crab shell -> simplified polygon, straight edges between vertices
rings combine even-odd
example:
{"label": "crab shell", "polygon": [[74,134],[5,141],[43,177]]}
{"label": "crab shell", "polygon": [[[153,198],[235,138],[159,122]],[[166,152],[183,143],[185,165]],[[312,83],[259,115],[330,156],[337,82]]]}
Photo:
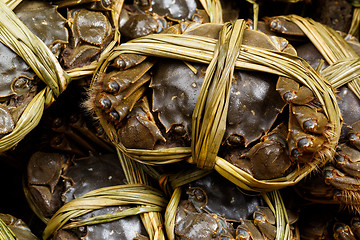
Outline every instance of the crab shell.
{"label": "crab shell", "polygon": [[250,219],[259,206],[264,206],[265,202],[260,195],[254,196],[250,196],[242,192],[233,184],[228,182],[216,173],[212,173],[204,177],[190,183],[186,189],[186,196],[187,200],[182,200],[177,209],[175,229],[177,236],[186,239],[217,239],[221,236],[226,239],[232,239],[235,234],[235,230],[230,222],[237,222],[241,219]]}
{"label": "crab shell", "polygon": [[23,220],[15,218],[14,216],[7,214],[0,213],[0,220],[1,220],[8,226],[18,239],[29,240],[33,239],[37,239],[37,237],[32,233],[30,229],[25,223]]}
{"label": "crab shell", "polygon": [[[0,42],[0,71],[1,75],[0,88],[0,101],[5,104],[1,104],[0,119],[1,119],[0,134],[5,134],[12,131],[18,119],[27,105],[35,95],[36,87],[38,82],[35,78],[35,74],[25,62],[25,61],[3,44]],[[48,3],[41,1],[26,1],[19,4],[14,11],[21,21],[50,48],[53,50],[54,54],[61,44],[67,43],[68,35],[65,25],[65,19],[57,12],[56,7]]]}
{"label": "crab shell", "polygon": [[[58,43],[66,43],[68,38],[68,33],[65,27],[65,19],[57,12],[56,7],[48,3],[41,1],[25,1],[15,8],[14,12],[24,24],[50,48],[54,46]],[[30,90],[35,75],[26,63],[12,51],[4,45],[0,43],[0,71],[1,75],[0,88],[0,98],[8,97],[8,96],[24,94],[26,92]]]}
{"label": "crab shell", "polygon": [[85,9],[73,9],[68,12],[68,23],[71,30],[71,39],[61,54],[61,59],[64,66],[70,69],[71,68],[80,67],[88,64],[95,60],[97,60],[101,52],[109,43],[113,37],[113,28],[106,12],[96,11],[92,11]]}
{"label": "crab shell", "polygon": [[[235,71],[231,87],[230,102],[228,111],[226,132],[224,138],[225,140],[234,135],[240,136],[245,146],[260,138],[263,134],[268,132],[278,115],[282,110],[285,105],[276,90],[275,84],[277,80],[277,76],[265,73],[244,71]],[[192,113],[195,107],[206,70],[206,65],[191,63],[198,73],[195,73],[186,66],[183,62],[175,60],[160,60],[160,63],[156,65],[154,72],[154,76],[150,85],[153,90],[153,111],[157,113],[160,121],[168,132],[173,126],[182,125],[189,136],[191,135],[191,129]],[[262,33],[251,30],[245,30],[243,44],[248,45],[254,45],[274,50],[279,50],[278,46],[273,43],[269,37]],[[185,34],[203,35],[204,33],[208,36],[215,37],[220,29],[218,25],[209,25],[205,24]]]}

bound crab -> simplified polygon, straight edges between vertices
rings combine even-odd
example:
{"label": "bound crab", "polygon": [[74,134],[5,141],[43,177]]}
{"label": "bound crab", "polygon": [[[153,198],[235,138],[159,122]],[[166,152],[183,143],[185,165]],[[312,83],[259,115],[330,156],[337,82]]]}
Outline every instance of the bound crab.
{"label": "bound crab", "polygon": [[[124,184],[126,181],[116,155],[110,154],[73,159],[75,158],[59,153],[35,152],[31,157],[28,164],[25,191],[27,199],[37,215],[46,223],[62,205],[72,200],[81,196],[90,191],[104,187]],[[134,239],[138,234],[147,235],[139,216],[130,216],[119,220],[100,224],[92,225],[65,230],[60,230],[55,233],[52,239],[70,239],[74,240],[85,239],[101,239],[105,238],[114,239]],[[80,218],[85,218],[122,211],[129,207],[128,206],[114,206],[98,209]]]}
{"label": "bound crab", "polygon": [[[186,192],[187,200],[182,200],[177,209],[175,232],[180,239],[190,239],[194,240],[207,239],[249,239],[275,239],[277,230],[275,224],[276,220],[274,214],[270,208],[265,205],[264,201],[260,195],[250,195],[239,190],[236,185],[227,183],[218,173],[213,173],[203,178],[195,181],[189,184],[186,188]],[[293,230],[298,217],[288,210],[287,213],[290,225]],[[295,239],[295,231],[290,231],[291,233],[291,239]]]}
{"label": "bound crab", "polygon": [[[235,71],[233,77],[227,117],[227,124],[219,155],[258,179],[271,179],[281,177],[296,169],[297,165],[312,164],[314,158],[321,158],[322,151],[329,143],[329,120],[320,102],[310,89],[290,79],[265,73],[251,71]],[[98,73],[93,87],[90,91],[87,106],[96,113],[106,128],[114,130],[118,142],[128,149],[152,149],[156,150],[190,146],[192,131],[192,116],[207,67],[197,63],[184,63],[176,60],[160,59],[154,64],[154,58],[131,54],[121,54],[110,62],[106,72]],[[292,56],[296,53],[293,47],[283,38],[270,37],[258,31],[246,29],[244,34],[243,46],[251,46],[285,52]],[[222,25],[212,24],[193,25],[188,26],[182,25],[168,29],[166,33],[179,32],[179,29],[185,29],[182,34],[204,36],[216,39]]]}
{"label": "bound crab", "polygon": [[[348,85],[339,87],[337,91],[339,108],[343,119],[343,125],[341,131],[340,143],[337,148],[335,158],[322,171],[319,176],[314,176],[313,180],[307,181],[299,186],[300,192],[311,199],[318,201],[321,199],[323,202],[338,203],[348,208],[358,214],[360,213],[359,202],[359,176],[360,167],[358,158],[359,154],[358,140],[359,132],[359,126],[360,114],[359,116],[360,104],[359,98],[350,82]],[[275,32],[279,30],[283,34],[295,34],[305,36],[305,35],[298,26],[282,17],[269,18],[269,25]],[[323,61],[323,57],[313,44],[306,42],[303,44],[299,44],[298,50],[299,54],[313,66],[318,65],[320,61]],[[343,40],[341,44],[353,50],[356,54],[360,54],[360,46],[358,41],[348,36],[346,36],[347,42]],[[310,182],[312,181],[320,182],[322,177],[327,185],[319,184],[323,186],[320,192],[310,187],[315,185]],[[331,63],[326,63],[319,69],[320,73],[325,72]],[[285,29],[291,29],[290,33]],[[332,79],[327,79],[332,83]]]}
{"label": "bound crab", "polygon": [[[1,74],[0,95],[0,116],[1,120],[0,131],[1,135],[12,132],[22,113],[36,94],[40,80],[24,60],[9,48],[2,43],[0,44],[1,52],[1,65],[0,70]],[[56,7],[48,3],[41,1],[25,1],[17,6],[14,11],[21,21],[55,53],[64,43],[68,41],[68,34],[65,25],[65,19],[57,12]]]}

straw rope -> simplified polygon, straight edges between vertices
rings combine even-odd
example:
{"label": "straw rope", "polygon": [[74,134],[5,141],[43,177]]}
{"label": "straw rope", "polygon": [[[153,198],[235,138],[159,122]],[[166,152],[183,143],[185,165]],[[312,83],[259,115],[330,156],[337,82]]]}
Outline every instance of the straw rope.
{"label": "straw rope", "polygon": [[4,2],[0,1],[0,41],[15,52],[17,54],[31,67],[38,77],[46,83],[47,87],[38,93],[26,108],[24,112],[15,126],[14,130],[0,139],[0,151],[6,151],[14,146],[26,136],[40,121],[44,108],[51,104],[65,89],[70,80],[66,73],[61,67],[59,63],[48,47],[24,25],[14,13]]}
{"label": "straw rope", "polygon": [[321,72],[324,77],[329,80],[333,87],[337,88],[345,84],[356,94],[360,100],[360,76],[359,57],[353,49],[349,45],[336,31],[331,28],[317,22],[311,19],[307,19],[296,15],[290,15],[285,17],[296,24],[306,35],[323,56],[330,66]]}
{"label": "straw rope", "polygon": [[77,226],[107,222],[131,215],[154,211],[161,211],[165,209],[167,202],[159,191],[143,184],[133,184],[129,185],[123,185],[107,187],[94,190],[83,195],[63,205],[52,217],[49,221],[43,233],[43,239],[47,239],[56,231],[65,225],[70,220],[83,215],[97,209],[109,206],[113,206],[133,204],[146,205],[149,207],[133,208],[124,213],[124,212],[115,213],[105,216],[99,216],[85,220],[81,220],[77,222],[66,225],[65,228],[69,228]]}
{"label": "straw rope", "polygon": [[231,84],[237,56],[238,57],[245,27],[245,20],[237,20],[234,24],[226,23],[223,27],[219,34],[219,39],[214,50],[214,55],[207,69],[197,102],[193,113],[192,136],[192,160],[199,168],[212,169],[216,162],[216,157],[220,147],[226,128],[226,120],[229,103]]}

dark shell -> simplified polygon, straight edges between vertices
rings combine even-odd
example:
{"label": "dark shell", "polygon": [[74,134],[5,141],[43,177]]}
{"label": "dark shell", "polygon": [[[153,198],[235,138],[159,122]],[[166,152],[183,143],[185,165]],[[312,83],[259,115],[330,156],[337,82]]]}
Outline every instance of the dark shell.
{"label": "dark shell", "polygon": [[[255,72],[235,71],[234,78],[232,83],[227,122],[227,129],[224,138],[226,139],[230,136],[236,134],[244,137],[246,145],[260,138],[262,134],[268,131],[281,111],[285,104],[275,89],[275,84],[277,80],[277,76],[265,73]],[[154,72],[154,76],[150,86],[153,88],[153,111],[158,112],[160,120],[168,131],[175,124],[182,124],[188,133],[191,133],[191,119],[193,110],[194,110],[206,69],[206,66],[201,64],[192,64],[197,70],[196,75],[182,62],[174,60],[167,60],[159,63]]]}
{"label": "dark shell", "polygon": [[20,57],[7,47],[0,42],[0,76],[1,74],[0,81],[0,97],[5,97],[10,96],[16,93],[12,87],[13,84],[19,79],[23,79],[28,81],[33,79],[35,75],[29,68],[29,67]]}
{"label": "dark shell", "polygon": [[[263,198],[259,195],[250,194],[248,195],[241,191],[239,189],[236,185],[228,181],[221,176],[217,173],[213,173],[209,175],[190,184],[190,188],[199,188],[203,190],[207,197],[207,202],[203,209],[208,212],[213,213],[226,218],[226,219],[231,220],[239,221],[241,219],[250,219],[254,211],[256,211],[258,206],[265,206]],[[191,196],[189,196],[191,202]]]}
{"label": "dark shell", "polygon": [[[305,60],[315,69],[317,68],[319,64],[321,59],[324,60],[322,55],[321,54],[311,42],[306,42],[308,43],[301,44],[300,46],[296,47],[297,55]],[[328,66],[328,65],[325,61],[321,69],[322,70]]]}
{"label": "dark shell", "polygon": [[4,105],[0,104],[0,134],[4,134],[9,132],[13,130],[14,126],[14,120],[13,120],[9,110],[6,105]]}
{"label": "dark shell", "polygon": [[121,35],[129,39],[132,39],[148,35],[154,33],[156,33],[158,29],[158,24],[156,20],[149,15],[143,14],[132,14],[128,16],[128,19],[125,24],[124,24],[120,26]]}
{"label": "dark shell", "polygon": [[18,239],[26,240],[37,239],[37,237],[32,233],[30,229],[25,223],[23,220],[15,218],[14,216],[7,214],[0,213],[0,218],[10,229],[15,235],[17,238]]}
{"label": "dark shell", "polygon": [[[36,153],[29,162],[28,169],[29,176],[28,181],[30,191],[35,202],[49,218],[60,206],[59,202],[63,204],[90,191],[104,187],[126,184],[126,179],[122,171],[118,158],[114,155],[108,155],[94,156],[73,160],[74,164],[68,167],[62,174],[60,165],[64,164],[60,154]],[[75,234],[85,236],[80,239],[108,239],[112,240],[119,239],[134,239],[138,234],[147,235],[139,216],[131,216],[112,222],[87,226],[84,231],[72,230]],[[113,206],[91,212],[78,218],[83,218],[111,213],[123,210],[128,208],[128,206]],[[70,234],[65,233],[55,235],[60,238]],[[52,183],[59,183],[54,187],[54,191],[50,191]],[[62,181],[58,181],[61,173],[62,179]]]}
{"label": "dark shell", "polygon": [[[90,191],[103,187],[125,184],[126,183],[126,179],[121,169],[121,167],[115,155],[106,155],[99,157],[91,157],[77,160],[74,166],[70,168],[64,176],[71,178],[74,184],[63,194],[67,202]],[[87,227],[88,230],[86,239],[108,239],[112,240],[121,239],[133,239],[137,233],[147,235],[138,216],[130,217],[104,224],[96,225],[92,225]],[[127,208],[122,206],[120,207],[110,207],[94,211],[80,218],[85,218],[88,216],[93,216],[105,214],[126,209]]]}
{"label": "dark shell", "polygon": [[207,239],[234,239],[235,231],[233,224],[237,224],[242,219],[251,219],[253,214],[259,206],[264,206],[264,202],[261,195],[249,195],[240,191],[238,187],[225,179],[217,173],[211,173],[205,177],[189,184],[186,193],[189,200],[182,200],[177,209],[175,224],[175,232],[180,239],[204,240]]}
{"label": "dark shell", "polygon": [[[67,42],[68,38],[68,33],[65,27],[65,20],[57,11],[55,6],[43,1],[23,1],[14,11],[23,23],[37,36],[49,47],[56,42]],[[22,94],[30,89],[29,82],[33,79],[35,75],[26,63],[12,51],[1,43],[0,46],[0,72],[1,76],[0,87],[0,97],[4,97],[16,94]]]}
{"label": "dark shell", "polygon": [[107,37],[111,34],[111,25],[108,19],[103,13],[94,11],[83,10],[75,11],[74,24],[74,34],[76,33],[81,40],[87,43],[92,44],[98,46],[102,46]]}
{"label": "dark shell", "polygon": [[14,11],[23,23],[37,36],[48,46],[50,46],[55,42],[68,42],[68,32],[65,27],[66,19],[61,16],[57,11],[57,7],[56,6],[44,1],[23,1],[20,5],[16,7]]}
{"label": "dark shell", "polygon": [[341,114],[343,118],[344,124],[341,131],[341,137],[344,138],[349,130],[347,126],[352,124],[356,122],[360,119],[360,101],[356,95],[348,88],[348,87],[344,86],[340,88],[339,87],[339,92],[337,94],[339,98],[337,100]]}
{"label": "dark shell", "polygon": [[155,13],[161,16],[166,16],[175,19],[184,20],[186,19],[191,20],[195,12],[196,12],[197,4],[195,0],[152,0],[151,3],[151,7],[150,11]]}

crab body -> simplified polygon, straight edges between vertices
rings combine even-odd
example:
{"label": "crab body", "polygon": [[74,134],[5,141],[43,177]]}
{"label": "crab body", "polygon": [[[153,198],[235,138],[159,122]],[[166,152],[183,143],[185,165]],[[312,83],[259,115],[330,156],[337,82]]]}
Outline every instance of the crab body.
{"label": "crab body", "polygon": [[[33,154],[29,162],[28,169],[28,179],[27,183],[30,194],[29,198],[38,206],[38,211],[46,217],[52,216],[63,204],[88,192],[102,187],[118,185],[122,184],[126,181],[120,166],[117,163],[117,159],[115,155],[92,156],[70,161],[69,157],[56,153],[50,153],[38,152]],[[132,216],[120,220],[107,223],[87,226],[80,231],[76,230],[62,232],[63,230],[55,234],[56,239],[62,239],[61,237],[67,236],[75,240],[80,239],[133,239],[139,234],[146,235],[146,231],[137,216]],[[127,209],[127,206],[120,206],[116,207],[109,207],[97,210],[81,217],[84,218],[111,213]]]}
{"label": "crab body", "polygon": [[[297,83],[293,80],[265,73],[235,70],[231,85],[229,106],[226,119],[227,125],[223,140],[223,151],[226,159],[260,179],[269,179],[282,176],[290,170],[294,162],[311,162],[313,158],[327,141],[323,134],[327,129],[328,120],[320,107],[316,107],[316,99],[310,89]],[[199,95],[206,69],[206,65],[195,63],[186,64],[177,60],[157,60],[155,65],[153,59],[140,57],[138,63],[129,60],[129,54],[122,54],[109,67],[107,73],[103,73],[90,91],[90,98],[87,104],[91,109],[98,109],[98,114],[117,129],[120,142],[127,148],[159,149],[164,148],[190,146],[192,131],[192,115]],[[245,30],[243,44],[250,46],[255,46],[295,54],[295,50],[282,38],[270,38],[265,34],[251,30]],[[177,25],[165,31],[171,33],[181,29],[185,29],[184,34],[198,35],[216,38],[221,28],[219,24],[194,24],[189,26]],[[142,110],[146,120],[138,124],[131,112],[136,110],[135,103],[142,100]],[[283,122],[284,126],[277,141],[266,137],[275,129],[274,122]],[[273,173],[261,177],[263,165],[267,160],[266,167],[274,169]],[[289,115],[285,114],[282,109],[289,103]],[[256,144],[260,138],[266,139],[261,146]],[[134,66],[124,68],[126,62]],[[143,101],[144,96],[152,100]],[[141,141],[138,141],[139,135],[142,131]],[[150,68],[152,78],[147,73]],[[150,88],[146,87],[150,79]],[[251,166],[247,163],[250,158]],[[147,144],[141,146],[142,141]]]}
{"label": "crab body", "polygon": [[[187,200],[182,200],[177,210],[175,232],[181,239],[189,239],[193,240],[198,239],[254,239],[274,239],[276,234],[275,219],[274,213],[265,205],[264,201],[260,195],[250,195],[241,191],[233,184],[227,182],[217,174],[213,173],[205,177],[190,183],[186,190]],[[297,220],[297,217],[288,211],[289,222],[292,226]]]}

